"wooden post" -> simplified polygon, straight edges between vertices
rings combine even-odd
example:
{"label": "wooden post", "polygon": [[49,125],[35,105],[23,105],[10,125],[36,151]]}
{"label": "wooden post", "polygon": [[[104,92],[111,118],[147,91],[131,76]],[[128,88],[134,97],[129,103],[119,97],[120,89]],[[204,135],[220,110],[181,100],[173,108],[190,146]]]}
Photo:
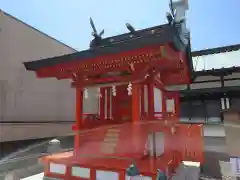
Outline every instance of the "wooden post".
{"label": "wooden post", "polygon": [[134,145],[135,154],[136,152],[137,154],[140,148],[140,129],[140,123],[139,125],[140,117],[140,91],[139,84],[137,83],[133,83],[132,86],[132,124],[133,122],[132,129],[132,142]]}
{"label": "wooden post", "polygon": [[179,122],[180,120],[180,92],[178,91],[176,92],[175,93],[175,105],[176,117],[179,118]]}
{"label": "wooden post", "polygon": [[110,114],[111,112],[110,113],[111,109],[110,105],[111,107],[110,101],[111,103],[110,97],[111,99],[111,87],[107,87],[107,97],[104,98],[107,98],[107,102],[106,100],[107,106],[106,104],[107,110],[107,115],[106,116],[108,120],[111,118]]}
{"label": "wooden post", "polygon": [[166,94],[163,90],[162,92],[162,115],[163,119],[167,117],[167,110],[166,99],[166,95],[164,94]]}
{"label": "wooden post", "polygon": [[76,88],[76,128],[74,144],[74,150],[75,154],[77,153],[80,146],[80,136],[79,132],[82,126],[83,122],[83,90],[79,88]]}
{"label": "wooden post", "polygon": [[140,97],[139,84],[135,83],[133,83],[132,86],[132,119],[133,123],[135,123],[140,121]]}
{"label": "wooden post", "polygon": [[150,118],[149,120],[154,117],[154,85],[152,81],[151,80],[148,84],[148,118]]}
{"label": "wooden post", "polygon": [[105,94],[105,89],[103,86],[100,90],[101,95],[100,102],[100,119],[102,122],[105,118],[105,97],[106,99]]}
{"label": "wooden post", "polygon": [[141,112],[141,118],[145,118],[146,113],[145,112],[145,95],[144,90],[145,92],[144,84],[141,84],[140,92],[140,96],[141,100],[140,99],[141,108],[140,106]]}

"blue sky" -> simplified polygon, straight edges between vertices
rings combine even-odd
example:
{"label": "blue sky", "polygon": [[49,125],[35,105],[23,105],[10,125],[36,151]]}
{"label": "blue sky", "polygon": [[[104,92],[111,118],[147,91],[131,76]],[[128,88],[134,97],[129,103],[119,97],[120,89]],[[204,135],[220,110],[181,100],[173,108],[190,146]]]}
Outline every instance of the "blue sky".
{"label": "blue sky", "polygon": [[[105,37],[122,33],[127,32],[125,26],[125,22],[130,22],[137,29],[145,28],[156,25],[166,23],[165,14],[168,10],[168,0],[83,0],[0,0],[0,8],[12,15],[33,26],[38,29],[78,50],[87,49],[91,36],[91,29],[89,23],[89,17],[91,16],[95,22],[98,30],[105,29]],[[240,0],[189,0],[190,8],[188,15],[188,26],[192,34],[192,49],[196,50],[221,46],[225,45],[236,44],[240,42],[240,23],[239,18]]]}

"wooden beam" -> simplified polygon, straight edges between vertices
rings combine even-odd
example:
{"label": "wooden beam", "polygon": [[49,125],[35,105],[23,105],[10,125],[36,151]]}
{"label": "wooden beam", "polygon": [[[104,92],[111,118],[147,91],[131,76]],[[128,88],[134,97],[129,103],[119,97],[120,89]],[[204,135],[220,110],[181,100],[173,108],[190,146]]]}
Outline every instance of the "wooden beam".
{"label": "wooden beam", "polygon": [[134,74],[122,76],[124,75],[122,75],[111,77],[105,77],[93,79],[87,79],[76,82],[72,82],[72,87],[86,87],[106,84],[117,83],[121,83],[136,82],[134,81],[141,82],[145,80],[146,73],[140,73],[136,71],[136,72],[134,72]]}
{"label": "wooden beam", "polygon": [[153,118],[154,116],[154,85],[153,81],[149,81],[148,84],[148,94],[147,92],[148,96],[148,116],[149,118]]}
{"label": "wooden beam", "polygon": [[156,87],[160,89],[161,91],[165,91],[165,85],[164,84],[159,77],[155,77],[154,79],[154,83]]}
{"label": "wooden beam", "polygon": [[172,71],[176,70],[181,69],[185,66],[183,66],[184,64],[180,61],[182,60],[171,60],[163,59],[161,60],[153,61],[148,64],[153,68],[154,68],[158,71],[165,71],[163,70],[167,71],[166,70],[168,71]]}
{"label": "wooden beam", "polygon": [[[83,120],[83,90],[79,88],[76,88],[76,131],[78,131],[82,128]],[[80,134],[78,132],[75,133],[74,146],[74,150],[77,155],[77,152],[80,147]]]}
{"label": "wooden beam", "polygon": [[140,91],[140,95],[141,101],[140,100],[141,108],[141,117],[145,117],[145,95],[144,91],[145,91],[144,85],[145,84],[141,83]]}
{"label": "wooden beam", "polygon": [[120,76],[112,77],[108,77],[93,79],[85,80],[77,82],[72,82],[72,87],[85,87],[94,86],[100,84],[116,83],[121,82],[129,82],[134,80],[132,76],[130,75],[126,76]]}

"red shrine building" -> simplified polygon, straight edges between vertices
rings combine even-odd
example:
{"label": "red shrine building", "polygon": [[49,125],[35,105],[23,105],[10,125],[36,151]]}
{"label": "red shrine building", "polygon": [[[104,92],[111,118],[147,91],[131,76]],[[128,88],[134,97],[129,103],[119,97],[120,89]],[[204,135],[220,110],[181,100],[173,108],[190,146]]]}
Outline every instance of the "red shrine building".
{"label": "red shrine building", "polygon": [[[203,151],[203,130],[202,121],[195,124],[179,123],[184,110],[180,105],[180,101],[186,101],[188,105],[187,112],[192,111],[191,106],[194,96],[186,96],[196,78],[193,69],[190,39],[190,33],[186,27],[185,11],[189,8],[186,0],[182,0],[174,3],[170,3],[172,13],[167,14],[168,23],[163,25],[136,31],[132,25],[126,23],[129,33],[107,38],[101,38],[104,31],[98,33],[91,19],[90,20],[93,30],[93,39],[90,44],[90,49],[66,55],[34,61],[24,63],[26,69],[34,72],[38,78],[54,78],[58,80],[70,79],[69,85],[75,89],[76,97],[75,110],[76,122],[72,125],[75,135],[73,152],[52,154],[41,159],[45,165],[44,179],[73,179],[77,180],[88,179],[109,179],[124,180],[130,178],[129,168],[137,166],[137,173],[144,179],[159,179],[159,171],[169,178],[177,177],[178,169],[182,163],[188,161],[195,162],[199,167],[204,164]],[[233,95],[222,90],[223,99],[221,104],[224,108],[228,108],[228,98]],[[90,98],[94,108],[90,112],[84,112],[84,103]],[[195,114],[190,113],[186,115],[190,120]],[[220,78],[229,74],[220,73]],[[91,89],[92,98],[88,96]],[[188,89],[178,89],[182,86]],[[186,97],[193,97],[193,99],[187,99]],[[174,89],[168,87],[179,87]]]}
{"label": "red shrine building", "polygon": [[[91,19],[90,20],[93,30],[94,39],[91,41],[89,49],[72,54],[24,63],[27,70],[35,72],[38,78],[54,78],[58,80],[71,79],[70,86],[76,90],[76,123],[72,126],[75,133],[74,151],[47,156],[42,159],[45,164],[45,179],[53,178],[60,179],[106,179],[106,173],[113,179],[125,180],[134,176],[129,169],[137,166],[136,175],[140,175],[146,179],[155,179],[159,177],[159,173],[163,172],[167,177],[174,177],[183,161],[193,161],[199,165],[204,163],[203,154],[203,130],[201,124],[180,124],[180,91],[170,91],[165,88],[172,85],[189,85],[192,80],[192,62],[189,36],[190,34],[186,28],[185,17],[185,12],[188,8],[187,0],[171,4],[172,14],[167,14],[168,24],[158,26],[142,30],[136,31],[132,25],[126,23],[129,33],[107,38],[102,38],[103,31],[98,34]],[[84,113],[84,100],[89,98],[89,88],[96,88],[96,112]]]}

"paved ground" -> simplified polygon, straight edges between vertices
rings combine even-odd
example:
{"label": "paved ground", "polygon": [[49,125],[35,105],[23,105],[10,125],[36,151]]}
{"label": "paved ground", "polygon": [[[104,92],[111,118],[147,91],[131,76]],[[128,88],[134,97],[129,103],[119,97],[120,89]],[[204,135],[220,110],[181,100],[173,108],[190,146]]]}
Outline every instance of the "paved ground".
{"label": "paved ground", "polygon": [[37,174],[26,178],[19,179],[22,180],[43,180],[44,173],[39,173],[41,174]]}
{"label": "paved ground", "polygon": [[223,180],[231,179],[235,180],[237,178],[232,177],[231,168],[229,163],[230,159],[229,155],[226,153],[225,138],[221,137],[206,137],[204,138],[205,148],[205,154],[204,152],[205,158],[205,162],[203,168],[202,176],[201,179],[203,180],[207,179],[218,180],[224,179]]}
{"label": "paved ground", "polygon": [[223,153],[209,152],[205,152],[205,162],[203,167],[203,171],[202,175],[208,177],[221,179],[222,177],[222,172],[220,164],[220,162],[229,162],[230,160],[230,159],[228,155],[229,154]]}
{"label": "paved ground", "polygon": [[[220,138],[212,137],[205,137],[204,141],[205,143],[205,164],[203,168],[202,179],[201,177],[202,180],[207,179],[215,179],[219,180],[224,179],[235,179],[228,177],[232,174],[230,174],[229,163],[228,163],[230,159],[227,153],[226,154],[225,143],[225,139],[221,137]],[[41,152],[46,152],[48,143],[45,145],[37,148],[27,152],[21,153],[20,153],[14,157],[18,157],[26,154],[37,154]],[[63,137],[65,138],[61,139],[61,144],[63,148],[68,148],[73,147],[73,137]],[[221,178],[224,176],[229,176],[227,177]],[[22,179],[25,180],[30,180],[28,179]]]}

